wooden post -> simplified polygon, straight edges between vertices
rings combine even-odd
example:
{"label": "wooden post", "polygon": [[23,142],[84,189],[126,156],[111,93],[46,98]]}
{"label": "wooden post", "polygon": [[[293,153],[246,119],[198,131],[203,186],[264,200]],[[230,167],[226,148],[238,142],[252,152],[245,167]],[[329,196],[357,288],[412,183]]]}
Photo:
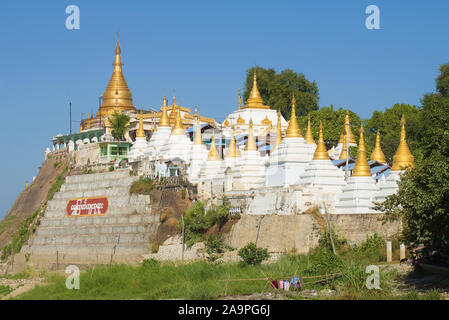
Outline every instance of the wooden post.
{"label": "wooden post", "polygon": [[185,231],[184,218],[184,214],[181,215],[182,223],[182,261],[184,261],[185,242]]}
{"label": "wooden post", "polygon": [[323,202],[324,209],[325,211],[325,215],[327,223],[329,234],[330,239],[332,248],[334,254],[337,255],[333,239],[331,228],[330,222],[328,214],[327,209],[325,202]]}

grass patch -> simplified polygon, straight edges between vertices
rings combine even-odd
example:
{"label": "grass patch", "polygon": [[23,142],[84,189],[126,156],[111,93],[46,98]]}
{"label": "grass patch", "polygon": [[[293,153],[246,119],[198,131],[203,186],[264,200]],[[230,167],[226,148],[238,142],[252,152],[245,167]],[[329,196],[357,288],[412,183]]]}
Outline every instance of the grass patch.
{"label": "grass patch", "polygon": [[151,191],[155,188],[156,184],[156,180],[155,180],[148,176],[142,176],[139,178],[140,179],[133,182],[130,188],[130,193],[137,194],[142,194],[149,195]]}
{"label": "grass patch", "polygon": [[56,179],[55,181],[50,188],[46,198],[46,201],[52,200],[56,192],[59,192],[61,187],[64,183],[65,182],[65,178],[61,175],[63,174],[59,174]]}
{"label": "grass patch", "polygon": [[0,285],[0,297],[8,295],[9,293],[13,291],[11,287],[8,285],[4,286],[6,285]]}

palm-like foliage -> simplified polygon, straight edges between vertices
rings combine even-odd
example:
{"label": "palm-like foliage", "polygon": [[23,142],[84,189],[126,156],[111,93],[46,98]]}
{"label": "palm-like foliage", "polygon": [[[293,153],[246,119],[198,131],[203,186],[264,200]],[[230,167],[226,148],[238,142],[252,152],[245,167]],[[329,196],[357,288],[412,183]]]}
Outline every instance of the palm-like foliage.
{"label": "palm-like foliage", "polygon": [[116,141],[120,141],[124,136],[128,128],[130,117],[127,115],[121,113],[115,112],[110,116],[109,115],[108,120],[110,123],[111,129],[111,133],[113,137]]}

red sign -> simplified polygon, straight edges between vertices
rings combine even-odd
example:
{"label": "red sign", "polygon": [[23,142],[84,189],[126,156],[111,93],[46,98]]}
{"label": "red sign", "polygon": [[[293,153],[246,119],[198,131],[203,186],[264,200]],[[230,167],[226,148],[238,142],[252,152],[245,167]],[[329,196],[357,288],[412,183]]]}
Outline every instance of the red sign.
{"label": "red sign", "polygon": [[91,197],[93,198],[88,198],[70,199],[67,204],[66,211],[68,216],[71,217],[88,216],[92,216],[105,215],[108,209],[108,197]]}

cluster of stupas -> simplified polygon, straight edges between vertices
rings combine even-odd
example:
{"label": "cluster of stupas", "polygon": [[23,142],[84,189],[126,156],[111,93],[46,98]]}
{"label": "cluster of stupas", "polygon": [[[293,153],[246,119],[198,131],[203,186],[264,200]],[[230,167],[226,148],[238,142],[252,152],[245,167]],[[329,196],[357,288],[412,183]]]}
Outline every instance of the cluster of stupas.
{"label": "cluster of stupas", "polygon": [[[348,177],[335,161],[348,159],[348,146],[358,146],[351,129],[347,112],[345,124],[337,147],[327,151],[324,141],[323,132],[326,128],[320,127],[318,142],[314,140],[309,116],[305,137],[302,133],[296,118],[295,97],[292,97],[290,121],[286,122],[280,113],[265,105],[257,87],[257,76],[254,72],[252,89],[245,105],[241,105],[240,91],[238,110],[227,116],[221,126],[195,112],[193,116],[188,113],[187,109],[173,103],[170,109],[164,96],[160,112],[149,115],[136,112],[130,91],[123,76],[119,44],[117,43],[113,74],[105,92],[102,104],[95,118],[105,125],[104,137],[108,135],[109,125],[107,116],[114,112],[129,112],[135,121],[135,140],[126,138],[133,143],[127,157],[130,163],[146,161],[162,164],[175,161],[186,165],[186,176],[192,184],[197,185],[200,198],[207,199],[217,195],[236,194],[291,193],[297,209],[302,211],[313,205],[324,206],[333,213],[360,214],[373,213],[374,201],[381,201],[397,190],[401,171],[408,167],[413,167],[414,161],[406,142],[404,117],[401,122],[401,139],[390,170],[385,170],[380,179],[373,174],[366,153],[363,127],[361,127],[356,161]],[[389,169],[380,145],[380,135],[378,131],[375,148],[370,159],[374,162],[382,164]],[[211,125],[210,139],[204,139],[204,125]],[[228,143],[216,145],[216,131]],[[144,122],[152,117],[151,138]]]}

